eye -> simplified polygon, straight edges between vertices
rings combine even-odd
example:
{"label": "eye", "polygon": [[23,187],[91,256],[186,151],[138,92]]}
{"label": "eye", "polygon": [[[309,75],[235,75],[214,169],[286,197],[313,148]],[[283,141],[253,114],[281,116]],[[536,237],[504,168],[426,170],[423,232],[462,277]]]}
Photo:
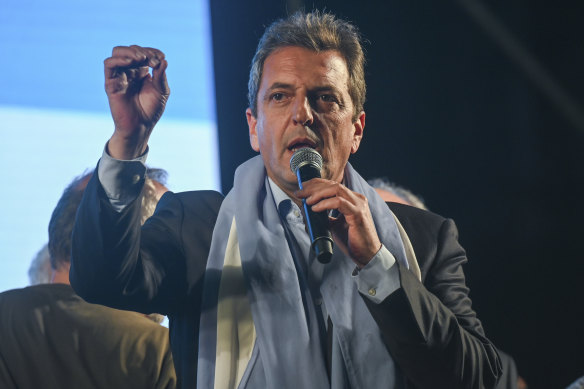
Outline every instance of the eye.
{"label": "eye", "polygon": [[271,96],[271,100],[280,101],[284,99],[285,95],[282,93],[276,92],[278,93],[273,93]]}
{"label": "eye", "polygon": [[318,99],[321,101],[329,103],[333,103],[336,102],[336,98],[333,95],[329,94],[323,94],[318,96]]}

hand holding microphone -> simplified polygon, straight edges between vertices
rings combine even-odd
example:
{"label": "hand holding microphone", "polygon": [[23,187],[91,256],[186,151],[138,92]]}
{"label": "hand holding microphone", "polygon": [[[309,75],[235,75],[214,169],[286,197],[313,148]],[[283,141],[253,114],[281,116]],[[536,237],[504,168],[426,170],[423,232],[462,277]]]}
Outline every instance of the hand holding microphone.
{"label": "hand holding microphone", "polygon": [[[318,212],[314,212],[311,207],[307,205],[305,199],[302,199],[307,227],[312,242],[311,247],[315,254],[319,262],[324,264],[329,263],[332,257],[333,249],[333,243],[330,231],[328,225],[328,214],[326,211]],[[313,149],[306,147],[298,150],[292,155],[290,162],[290,168],[296,175],[300,189],[303,189],[302,183],[311,179],[321,177],[322,161],[321,155]]]}
{"label": "hand holding microphone", "polygon": [[[362,194],[352,191],[341,183],[325,178],[320,180],[323,163],[322,158],[318,152],[308,147],[297,150],[292,156],[290,162],[290,168],[297,178],[300,189],[295,196],[302,199],[308,229],[312,244],[312,247],[320,263],[328,263],[332,256],[332,235],[335,235],[335,245],[339,247],[361,268],[367,264],[372,259],[382,246],[377,233],[369,207],[367,198]],[[336,209],[341,215],[334,219],[329,219],[327,210]]]}

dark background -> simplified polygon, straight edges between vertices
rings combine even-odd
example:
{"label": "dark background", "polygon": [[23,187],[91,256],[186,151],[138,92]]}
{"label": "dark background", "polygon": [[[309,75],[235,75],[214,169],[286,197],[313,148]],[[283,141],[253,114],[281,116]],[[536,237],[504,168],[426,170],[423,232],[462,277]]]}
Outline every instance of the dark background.
{"label": "dark background", "polygon": [[384,176],[422,196],[430,210],[455,220],[470,260],[465,269],[473,303],[491,340],[512,355],[530,388],[563,388],[584,373],[584,298],[582,241],[584,150],[584,1],[479,1],[461,0],[431,1],[312,1],[244,1],[211,0],[215,78],[223,192],[230,190],[235,167],[254,154],[249,145],[245,116],[248,70],[257,42],[265,27],[274,19],[284,17],[299,7],[325,9],[357,24],[366,39],[368,99],[365,136],[358,153],[349,160],[364,177]]}

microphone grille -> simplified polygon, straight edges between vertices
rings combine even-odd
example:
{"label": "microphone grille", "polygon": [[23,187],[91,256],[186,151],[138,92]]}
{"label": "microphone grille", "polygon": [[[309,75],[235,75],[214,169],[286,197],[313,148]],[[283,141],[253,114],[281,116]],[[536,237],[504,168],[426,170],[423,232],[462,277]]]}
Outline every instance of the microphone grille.
{"label": "microphone grille", "polygon": [[313,149],[308,147],[303,147],[305,148],[298,149],[292,156],[290,160],[290,167],[292,172],[296,174],[296,171],[301,167],[307,164],[310,164],[314,166],[320,171],[323,163],[321,155],[317,151]]}

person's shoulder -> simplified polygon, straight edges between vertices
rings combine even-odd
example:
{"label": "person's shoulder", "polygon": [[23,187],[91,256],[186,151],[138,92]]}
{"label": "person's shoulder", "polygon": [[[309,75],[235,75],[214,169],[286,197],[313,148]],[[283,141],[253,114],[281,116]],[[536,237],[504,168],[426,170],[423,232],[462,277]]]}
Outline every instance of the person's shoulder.
{"label": "person's shoulder", "polygon": [[173,192],[169,191],[164,194],[159,201],[159,206],[172,206],[173,203],[179,203],[183,207],[187,209],[204,209],[206,208],[214,210],[218,210],[224,198],[222,194],[216,191],[210,190],[200,190],[198,191]]}
{"label": "person's shoulder", "polygon": [[162,215],[167,214],[171,214],[186,220],[200,220],[207,224],[215,221],[223,200],[223,195],[218,192],[209,190],[200,190],[202,191],[170,192],[166,192],[159,200],[155,214]]}
{"label": "person's shoulder", "polygon": [[22,297],[31,296],[39,296],[49,294],[55,290],[59,289],[57,285],[62,285],[60,284],[39,284],[35,285],[27,286],[26,287],[7,290],[0,293],[0,300],[13,299],[17,299]]}
{"label": "person's shoulder", "polygon": [[456,226],[453,220],[432,212],[414,207],[396,203],[387,203],[389,207],[401,224],[408,235],[415,241],[433,245],[436,241],[444,239],[451,236],[458,240],[458,234]]}
{"label": "person's shoulder", "polygon": [[426,226],[433,226],[440,227],[447,219],[441,215],[415,207],[399,203],[387,202],[387,204],[391,210],[402,224],[406,224]]}
{"label": "person's shoulder", "polygon": [[0,293],[0,307],[2,307],[2,312],[6,313],[6,309],[11,306],[14,305],[25,296],[29,294],[28,293],[27,288],[20,288],[16,289],[12,289],[4,291]]}
{"label": "person's shoulder", "polygon": [[37,306],[41,305],[45,305],[50,303],[57,298],[69,297],[75,293],[69,285],[61,284],[39,284],[22,288],[8,290],[0,293],[0,305],[2,308],[2,312],[7,314],[9,310],[13,309],[16,311],[24,311],[32,309]]}
{"label": "person's shoulder", "polygon": [[174,194],[184,201],[195,202],[202,202],[212,204],[220,204],[223,200],[224,196],[220,193],[216,191],[212,190],[199,190],[195,191],[188,191],[176,193]]}
{"label": "person's shoulder", "polygon": [[438,214],[429,211],[406,205],[393,203],[387,203],[393,213],[405,231],[413,247],[422,272],[423,280],[431,270],[437,254],[440,249],[446,247],[459,249],[461,248],[458,242],[458,232],[455,224],[452,219],[446,218]]}
{"label": "person's shoulder", "polygon": [[133,311],[115,309],[103,305],[87,303],[87,306],[92,310],[95,317],[103,318],[104,325],[123,330],[133,330],[137,332],[150,332],[164,334],[168,334],[168,328],[165,327],[149,318],[145,314]]}

